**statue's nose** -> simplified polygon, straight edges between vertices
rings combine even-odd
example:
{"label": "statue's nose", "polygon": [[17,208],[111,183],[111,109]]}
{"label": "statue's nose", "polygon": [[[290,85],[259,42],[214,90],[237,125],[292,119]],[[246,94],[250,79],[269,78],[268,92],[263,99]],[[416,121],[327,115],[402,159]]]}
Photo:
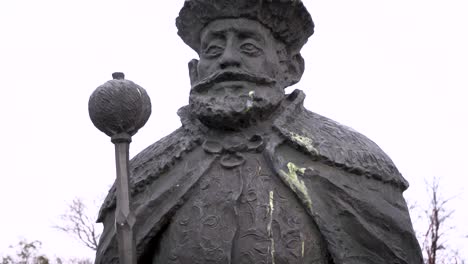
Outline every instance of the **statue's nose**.
{"label": "statue's nose", "polygon": [[219,67],[222,69],[232,68],[236,68],[240,67],[241,63],[240,58],[240,54],[231,46],[227,46],[219,60]]}

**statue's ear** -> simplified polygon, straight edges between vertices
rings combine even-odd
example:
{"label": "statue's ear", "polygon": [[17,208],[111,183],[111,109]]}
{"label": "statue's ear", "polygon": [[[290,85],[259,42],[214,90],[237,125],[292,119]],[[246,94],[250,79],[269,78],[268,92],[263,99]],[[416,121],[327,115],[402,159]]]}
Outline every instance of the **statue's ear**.
{"label": "statue's ear", "polygon": [[192,59],[188,64],[189,69],[189,73],[190,81],[191,85],[192,85],[198,81],[198,62],[200,62],[196,59]]}
{"label": "statue's ear", "polygon": [[288,63],[287,76],[287,78],[288,86],[292,85],[300,81],[301,78],[304,72],[305,65],[304,60],[300,53],[297,53],[291,57]]}

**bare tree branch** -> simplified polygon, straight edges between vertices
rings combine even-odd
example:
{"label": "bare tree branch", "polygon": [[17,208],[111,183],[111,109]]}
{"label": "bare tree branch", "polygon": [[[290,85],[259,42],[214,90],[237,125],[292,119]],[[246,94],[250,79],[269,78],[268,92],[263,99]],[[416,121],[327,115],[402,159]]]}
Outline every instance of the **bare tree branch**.
{"label": "bare tree branch", "polygon": [[81,198],[75,198],[69,205],[67,212],[59,217],[63,220],[63,224],[54,226],[53,227],[66,233],[71,235],[77,239],[87,247],[95,251],[97,248],[100,235],[96,229],[95,223],[88,215],[86,211],[86,207]]}
{"label": "bare tree branch", "polygon": [[429,221],[427,230],[424,237],[423,247],[423,251],[425,254],[425,260],[426,264],[457,263],[465,263],[459,256],[458,252],[449,250],[450,248],[445,240],[447,231],[454,227],[447,226],[447,221],[453,217],[454,210],[448,210],[448,204],[454,197],[446,199],[440,194],[439,179],[434,178],[431,184],[426,184],[431,197],[430,206],[425,212],[426,215]]}

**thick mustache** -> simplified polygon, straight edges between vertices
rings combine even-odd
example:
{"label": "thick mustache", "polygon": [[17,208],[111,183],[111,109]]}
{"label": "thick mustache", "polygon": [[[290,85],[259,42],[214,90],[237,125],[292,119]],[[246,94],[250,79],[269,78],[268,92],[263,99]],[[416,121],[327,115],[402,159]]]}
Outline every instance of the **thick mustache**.
{"label": "thick mustache", "polygon": [[226,81],[245,81],[254,83],[262,85],[268,85],[275,84],[276,80],[264,75],[262,76],[255,75],[247,72],[241,71],[219,71],[192,85],[192,90],[197,91],[201,91],[211,87],[215,84]]}

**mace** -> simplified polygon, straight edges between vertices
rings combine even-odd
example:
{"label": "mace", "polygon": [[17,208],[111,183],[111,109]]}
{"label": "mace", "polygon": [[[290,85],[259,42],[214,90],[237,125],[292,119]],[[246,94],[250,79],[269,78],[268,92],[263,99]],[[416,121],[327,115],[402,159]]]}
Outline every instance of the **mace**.
{"label": "mace", "polygon": [[101,131],[111,137],[111,141],[115,146],[116,169],[117,175],[116,186],[116,204],[115,221],[119,254],[119,263],[124,264],[137,264],[135,239],[133,229],[135,218],[131,206],[131,196],[129,162],[129,148],[132,136],[136,134],[139,129],[145,125],[151,113],[151,104],[149,96],[143,88],[129,80],[125,80],[123,73],[116,72],[112,74],[113,79],[100,86],[94,91],[90,97],[88,107],[90,117],[94,125]]}

